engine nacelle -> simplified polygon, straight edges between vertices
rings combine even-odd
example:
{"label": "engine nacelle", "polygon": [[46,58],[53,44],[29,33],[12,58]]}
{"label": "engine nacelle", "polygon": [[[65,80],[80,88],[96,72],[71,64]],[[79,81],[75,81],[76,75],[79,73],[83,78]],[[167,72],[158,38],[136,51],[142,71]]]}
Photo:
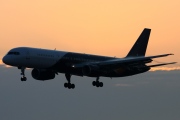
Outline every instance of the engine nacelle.
{"label": "engine nacelle", "polygon": [[98,66],[94,65],[85,65],[82,69],[83,76],[84,75],[93,77],[98,76],[100,75],[99,68]]}
{"label": "engine nacelle", "polygon": [[32,77],[37,80],[43,80],[41,81],[53,79],[55,78],[55,73],[51,71],[47,70],[35,69],[33,69],[31,73]]}

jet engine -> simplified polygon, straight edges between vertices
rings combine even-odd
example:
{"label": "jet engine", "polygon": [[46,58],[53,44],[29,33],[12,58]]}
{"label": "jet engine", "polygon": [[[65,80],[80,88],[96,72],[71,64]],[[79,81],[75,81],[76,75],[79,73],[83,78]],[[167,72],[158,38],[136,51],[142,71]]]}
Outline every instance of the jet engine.
{"label": "jet engine", "polygon": [[84,75],[94,77],[99,76],[100,72],[99,71],[99,67],[95,65],[85,65],[82,69],[83,76]]}
{"label": "jet engine", "polygon": [[41,81],[53,79],[55,78],[55,73],[51,71],[47,70],[35,69],[33,69],[31,73],[32,77],[37,80],[43,80]]}

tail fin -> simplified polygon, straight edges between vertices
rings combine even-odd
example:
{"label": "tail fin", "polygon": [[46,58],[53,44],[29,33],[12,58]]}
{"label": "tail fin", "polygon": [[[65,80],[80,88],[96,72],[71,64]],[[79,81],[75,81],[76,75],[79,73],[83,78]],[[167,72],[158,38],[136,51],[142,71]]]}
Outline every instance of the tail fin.
{"label": "tail fin", "polygon": [[134,57],[141,56],[145,56],[146,50],[148,43],[149,38],[151,30],[152,29],[145,28],[142,32],[141,34],[133,46],[129,52],[126,57]]}

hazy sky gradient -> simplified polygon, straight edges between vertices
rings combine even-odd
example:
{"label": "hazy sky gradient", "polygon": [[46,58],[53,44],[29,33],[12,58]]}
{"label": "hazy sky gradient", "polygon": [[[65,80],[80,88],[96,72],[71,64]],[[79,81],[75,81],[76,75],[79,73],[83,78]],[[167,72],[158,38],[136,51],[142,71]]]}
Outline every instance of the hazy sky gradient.
{"label": "hazy sky gradient", "polygon": [[165,62],[168,61],[175,61],[180,62],[180,47],[179,49],[180,39],[179,29],[180,27],[179,0],[161,0],[157,1],[153,0],[149,1],[138,0],[134,1],[126,0],[97,0],[86,1],[82,0],[50,0],[52,1],[44,0],[15,0],[6,0],[0,2],[0,34],[1,46],[0,44],[1,51],[0,55],[1,57],[11,48],[19,46],[29,46],[33,47],[53,49],[55,48],[59,50],[72,51],[86,53],[97,54],[111,56],[124,57],[128,52],[143,29],[147,27],[152,29],[149,45],[147,51],[147,55],[152,55],[164,53],[173,53],[176,55],[162,60]]}
{"label": "hazy sky gradient", "polygon": [[118,119],[127,120],[179,120],[180,116],[180,99],[179,92],[180,84],[179,77],[180,71],[172,71],[166,72],[162,71],[156,72],[147,72],[147,73],[134,76],[114,79],[106,78],[100,78],[100,80],[104,82],[104,88],[99,88],[93,87],[92,84],[93,78],[83,77],[78,77],[72,76],[72,82],[76,84],[76,89],[72,90],[66,89],[62,86],[66,80],[62,73],[53,80],[43,82],[34,80],[30,75],[30,70],[27,70],[26,74],[29,79],[25,82],[20,82],[20,71],[16,68],[5,68],[1,66],[0,69],[0,77],[1,75],[0,84],[0,120],[22,120],[20,119],[28,120],[55,120],[60,119],[67,120],[71,119],[76,120],[120,120]]}

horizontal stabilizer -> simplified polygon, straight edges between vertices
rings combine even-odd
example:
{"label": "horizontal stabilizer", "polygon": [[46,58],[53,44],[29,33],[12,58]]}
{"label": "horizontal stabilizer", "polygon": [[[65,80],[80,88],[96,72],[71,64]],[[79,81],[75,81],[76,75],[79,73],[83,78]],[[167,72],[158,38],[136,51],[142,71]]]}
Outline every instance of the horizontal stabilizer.
{"label": "horizontal stabilizer", "polygon": [[178,62],[173,62],[169,63],[158,64],[147,66],[150,67],[154,67],[166,65],[172,64],[176,64]]}
{"label": "horizontal stabilizer", "polygon": [[[115,65],[116,67],[121,66],[125,64],[133,64],[141,62],[143,63],[152,59],[156,58],[165,57],[171,55],[175,55],[173,54],[164,54],[160,55],[150,56],[145,57],[143,56],[139,57],[135,57],[120,59],[115,59],[103,61],[96,62],[86,63],[75,64],[71,66],[75,68],[80,68],[86,65],[95,65],[103,67],[104,66],[111,66]],[[165,63],[165,65],[168,64],[175,64],[174,62],[172,63]],[[151,65],[152,67],[154,66],[152,65]]]}

